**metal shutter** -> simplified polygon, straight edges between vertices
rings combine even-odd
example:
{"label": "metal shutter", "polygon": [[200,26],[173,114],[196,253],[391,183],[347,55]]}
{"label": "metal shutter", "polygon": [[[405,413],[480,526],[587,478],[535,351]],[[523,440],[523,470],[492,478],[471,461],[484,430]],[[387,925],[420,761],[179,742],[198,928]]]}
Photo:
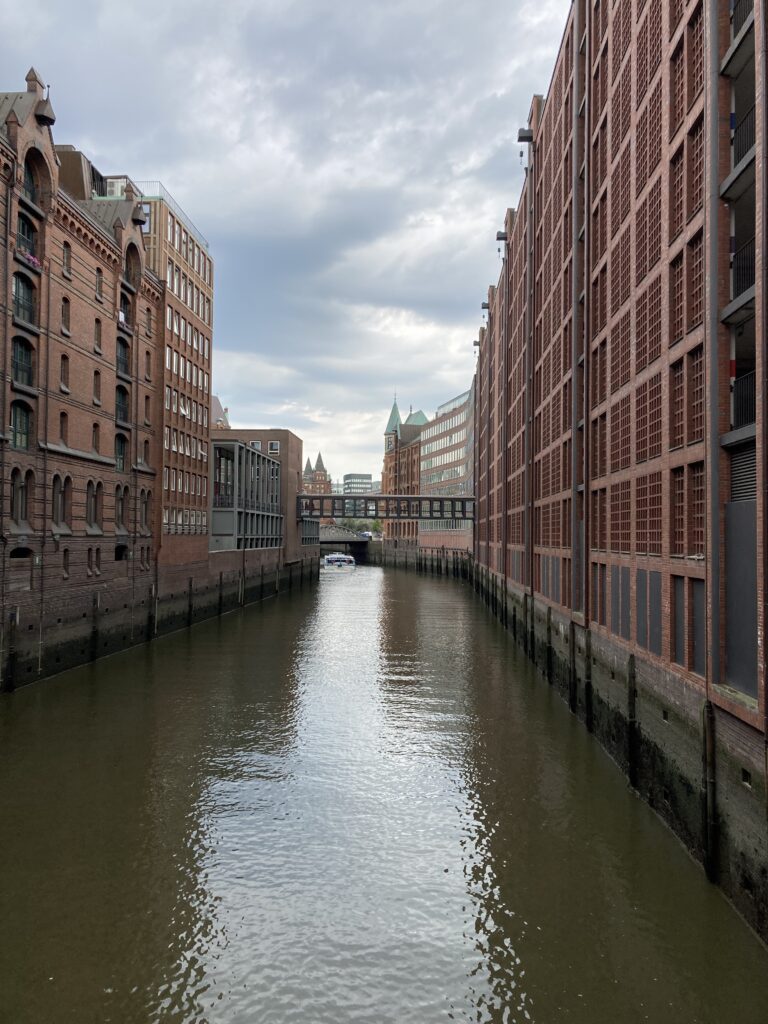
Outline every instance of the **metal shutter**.
{"label": "metal shutter", "polygon": [[731,456],[731,501],[756,500],[756,449],[754,444],[735,449]]}

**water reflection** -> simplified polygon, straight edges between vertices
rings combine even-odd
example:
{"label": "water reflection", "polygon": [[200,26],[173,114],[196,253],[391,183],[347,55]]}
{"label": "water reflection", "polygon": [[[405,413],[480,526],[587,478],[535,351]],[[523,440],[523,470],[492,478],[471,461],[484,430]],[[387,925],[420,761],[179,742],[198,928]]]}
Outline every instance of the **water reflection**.
{"label": "water reflection", "polygon": [[7,967],[0,984],[0,1020],[16,1024],[77,1021],[308,1024],[430,1024],[441,1021],[713,1021],[762,1021],[768,992],[767,955],[561,704],[529,670],[506,635],[467,591],[452,583],[367,568],[322,582],[321,588],[266,603],[0,701],[0,819],[6,870],[0,879],[0,935]]}

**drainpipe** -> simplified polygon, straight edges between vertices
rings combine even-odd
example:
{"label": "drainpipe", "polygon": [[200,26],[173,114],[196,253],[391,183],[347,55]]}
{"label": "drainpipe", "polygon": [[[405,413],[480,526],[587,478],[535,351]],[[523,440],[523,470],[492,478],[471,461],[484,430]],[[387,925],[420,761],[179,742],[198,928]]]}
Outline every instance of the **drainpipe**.
{"label": "drainpipe", "polygon": [[[571,428],[572,436],[571,465],[571,543],[572,561],[571,584],[571,620],[579,606],[583,612],[585,627],[589,622],[589,599],[587,545],[589,519],[588,466],[588,420],[585,410],[589,404],[584,400],[580,406],[576,387],[579,338],[583,339],[584,358],[583,397],[589,395],[588,360],[587,356],[588,340],[584,327],[587,322],[587,306],[588,298],[587,275],[583,273],[582,264],[589,266],[590,218],[587,214],[590,199],[589,170],[585,158],[584,191],[582,215],[584,228],[584,260],[579,260],[579,220],[576,201],[578,192],[582,159],[582,141],[589,138],[590,110],[590,98],[587,93],[582,140],[579,134],[579,111],[583,86],[579,48],[581,39],[580,4],[578,0],[574,5],[573,33],[574,89],[572,108],[572,296],[572,335],[571,342],[572,388]],[[581,545],[580,581],[577,572],[576,557],[579,550],[578,481],[579,460],[577,439],[580,414],[584,422],[582,451],[584,471],[583,476],[583,514],[582,518],[584,541]],[[587,33],[584,71],[589,68],[590,39]],[[583,310],[579,309],[580,282],[583,286],[585,304]],[[579,588],[583,597],[579,603]],[[591,75],[587,75],[587,81],[591,82]]]}
{"label": "drainpipe", "polygon": [[719,202],[719,54],[718,31],[719,3],[715,0],[708,0],[709,48],[709,71],[707,84],[709,93],[709,160],[708,229],[709,247],[708,258],[710,303],[708,316],[709,394],[710,421],[705,453],[709,464],[709,502],[711,547],[709,563],[709,603],[711,610],[711,630],[708,640],[709,669],[705,680],[707,701],[710,697],[710,686],[720,682],[720,540],[719,491],[719,459],[720,455],[718,410],[719,360],[718,225]]}
{"label": "drainpipe", "polygon": [[[761,398],[762,442],[759,447],[761,455],[761,467],[764,496],[768,477],[768,453],[766,449],[766,412],[768,408],[768,390],[766,386],[768,370],[768,340],[766,336],[766,298],[768,294],[768,228],[764,212],[760,225],[761,265],[761,370],[760,384]],[[768,56],[768,30],[766,26],[766,10],[764,4],[760,11],[760,35],[759,50],[760,54],[761,108],[760,154],[762,211],[768,210],[768,147],[766,143],[768,128],[768,114],[765,85]],[[763,647],[763,712],[766,818],[768,818],[768,687],[766,683],[765,651]],[[766,594],[768,575],[768,527],[764,497],[762,515],[763,551],[763,638],[766,633],[766,616],[768,609]]]}
{"label": "drainpipe", "polygon": [[[38,674],[42,669],[43,625],[44,611],[45,583],[46,520],[48,508],[48,446],[49,442],[50,368],[50,336],[51,314],[51,261],[49,257],[47,279],[47,315],[45,337],[45,357],[46,363],[45,374],[42,379],[44,383],[44,400],[45,414],[44,418],[43,473],[42,491],[43,499],[42,522],[43,526],[40,561],[40,604],[39,619]],[[40,432],[38,422],[38,437]]]}
{"label": "drainpipe", "polygon": [[[0,690],[4,682],[5,661],[2,655],[5,647],[7,556],[7,548],[5,536],[6,488],[5,489],[7,438],[4,436],[8,426],[7,399],[8,386],[5,382],[1,390],[0,411],[2,422],[0,430],[0,470],[0,539],[2,539],[2,548],[0,592],[0,657]],[[10,238],[12,207],[12,200],[16,183],[17,165],[16,160],[12,158],[6,193],[5,271],[4,292],[5,315],[3,319],[3,347],[2,366],[3,380],[7,383],[8,377],[7,367],[9,347],[9,321],[12,314],[10,302]]]}

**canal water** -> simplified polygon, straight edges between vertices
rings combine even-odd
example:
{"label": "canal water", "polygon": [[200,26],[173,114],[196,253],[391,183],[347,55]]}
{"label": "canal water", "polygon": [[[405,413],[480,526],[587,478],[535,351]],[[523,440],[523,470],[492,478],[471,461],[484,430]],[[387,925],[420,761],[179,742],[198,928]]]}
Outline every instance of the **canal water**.
{"label": "canal water", "polygon": [[23,690],[0,701],[0,1018],[3,1024],[151,1024],[432,1024],[436,1022],[724,1022],[764,1024],[768,1016],[768,953],[649,809],[630,792],[623,777],[522,656],[467,586],[365,567]]}

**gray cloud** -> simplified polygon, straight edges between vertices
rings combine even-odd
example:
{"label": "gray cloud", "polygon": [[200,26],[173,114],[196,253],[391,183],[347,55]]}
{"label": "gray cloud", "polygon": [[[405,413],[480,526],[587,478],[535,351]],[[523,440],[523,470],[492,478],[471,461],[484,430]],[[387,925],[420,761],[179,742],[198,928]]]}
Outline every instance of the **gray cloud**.
{"label": "gray cloud", "polygon": [[216,265],[214,384],[236,425],[286,425],[304,437],[308,455],[321,449],[331,472],[380,471],[383,429],[395,387],[401,403],[433,412],[438,404],[468,387],[471,379],[480,303],[499,269],[494,238],[507,206],[515,205],[522,179],[515,133],[527,116],[533,91],[545,91],[568,8],[567,3],[405,0],[231,0],[213,9],[209,0],[138,0],[132,4],[89,0],[66,6],[51,0],[0,0],[0,64],[4,89],[21,88],[30,63],[52,84],[56,141],[81,145],[104,172],[126,172],[138,179],[161,179],[209,240]]}

